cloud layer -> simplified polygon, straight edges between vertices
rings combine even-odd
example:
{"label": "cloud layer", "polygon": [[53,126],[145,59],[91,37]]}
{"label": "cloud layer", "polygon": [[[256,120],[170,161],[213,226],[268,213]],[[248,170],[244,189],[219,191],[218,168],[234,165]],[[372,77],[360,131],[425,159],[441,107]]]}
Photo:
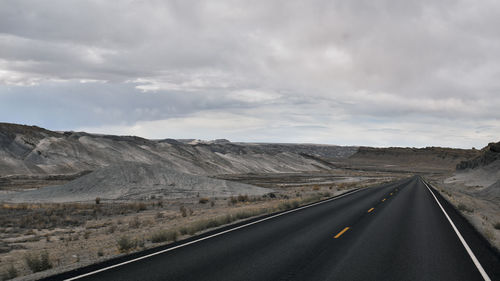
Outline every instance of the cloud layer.
{"label": "cloud layer", "polygon": [[35,124],[51,129],[82,130],[105,133],[134,134],[152,138],[226,138],[243,141],[312,142],[388,146],[394,145],[411,146],[436,145],[462,147],[481,146],[500,137],[500,31],[500,2],[484,1],[479,5],[473,1],[265,1],[112,1],[13,1],[3,1],[0,14],[0,121]]}

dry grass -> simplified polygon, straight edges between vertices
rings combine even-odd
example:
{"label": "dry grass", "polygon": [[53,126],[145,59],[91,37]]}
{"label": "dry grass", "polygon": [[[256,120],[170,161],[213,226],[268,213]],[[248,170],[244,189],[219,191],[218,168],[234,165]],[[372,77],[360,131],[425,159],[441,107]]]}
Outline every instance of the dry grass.
{"label": "dry grass", "polygon": [[7,227],[11,227],[25,229],[53,229],[59,227],[75,227],[83,225],[88,221],[97,219],[103,217],[111,217],[125,214],[136,213],[147,210],[147,204],[142,201],[137,203],[108,204],[72,203],[59,204],[51,203],[29,204],[2,204],[0,211],[0,225]]}
{"label": "dry grass", "polygon": [[6,271],[1,275],[2,280],[8,280],[16,278],[18,276],[18,272],[16,268],[12,265],[14,264],[10,264],[10,265]]}
{"label": "dry grass", "polygon": [[474,209],[473,208],[466,205],[462,203],[460,203],[457,205],[457,209],[462,212],[466,212],[473,213],[474,211]]}
{"label": "dry grass", "polygon": [[136,248],[137,246],[137,240],[133,239],[132,240],[129,236],[123,235],[116,241],[117,245],[119,251],[123,253],[129,252],[131,250]]}
{"label": "dry grass", "polygon": [[160,230],[152,234],[150,239],[152,243],[160,243],[164,242],[177,241],[178,235],[177,231]]}
{"label": "dry grass", "polygon": [[32,272],[38,272],[46,270],[52,268],[52,264],[49,258],[48,252],[45,251],[40,254],[40,256],[33,254],[26,254],[24,258],[26,263],[26,264]]}

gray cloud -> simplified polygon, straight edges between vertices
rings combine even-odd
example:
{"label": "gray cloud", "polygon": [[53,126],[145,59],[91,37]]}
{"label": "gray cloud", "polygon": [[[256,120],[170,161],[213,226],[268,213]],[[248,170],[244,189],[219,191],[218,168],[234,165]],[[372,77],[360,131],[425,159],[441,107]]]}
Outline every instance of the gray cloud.
{"label": "gray cloud", "polygon": [[[36,124],[55,129],[83,129],[127,134],[136,133],[148,137],[224,137],[242,140],[281,141],[301,141],[379,145],[423,145],[480,146],[499,137],[500,76],[500,4],[496,1],[484,1],[479,5],[472,1],[263,1],[119,1],[4,1],[0,10],[0,120]],[[208,120],[211,130],[201,130],[196,121]],[[227,118],[238,120],[239,126],[234,126]]]}

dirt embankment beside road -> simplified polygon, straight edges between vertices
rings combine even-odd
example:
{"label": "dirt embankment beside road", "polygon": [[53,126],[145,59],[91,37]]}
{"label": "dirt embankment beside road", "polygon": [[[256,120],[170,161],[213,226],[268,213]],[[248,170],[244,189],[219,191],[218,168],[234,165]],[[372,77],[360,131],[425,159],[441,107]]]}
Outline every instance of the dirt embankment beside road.
{"label": "dirt embankment beside road", "polygon": [[435,177],[434,183],[446,198],[478,229],[496,248],[500,250],[500,142],[495,143],[491,143],[479,151],[477,156],[471,159],[460,162],[456,166],[456,171],[451,175],[447,176]]}

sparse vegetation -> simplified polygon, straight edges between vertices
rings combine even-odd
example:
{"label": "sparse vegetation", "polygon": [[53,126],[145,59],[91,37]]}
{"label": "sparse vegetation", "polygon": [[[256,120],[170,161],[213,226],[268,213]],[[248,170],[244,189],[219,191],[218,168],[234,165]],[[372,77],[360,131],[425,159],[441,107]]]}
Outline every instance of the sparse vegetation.
{"label": "sparse vegetation", "polygon": [[129,227],[132,228],[139,228],[141,224],[140,220],[138,216],[135,216],[129,223]]}
{"label": "sparse vegetation", "polygon": [[24,258],[25,258],[25,262],[29,269],[33,272],[38,272],[46,270],[52,268],[52,263],[50,262],[48,252],[44,251],[38,256],[34,254],[26,254]]}
{"label": "sparse vegetation", "polygon": [[158,243],[170,241],[176,241],[177,239],[178,234],[177,231],[173,230],[169,231],[165,230],[161,230],[152,234],[151,238],[151,242],[156,243]]}
{"label": "sparse vegetation", "polygon": [[157,212],[155,216],[157,219],[160,219],[164,217],[163,213],[161,212]]}
{"label": "sparse vegetation", "polygon": [[474,212],[474,209],[462,203],[459,203],[457,207],[459,211],[463,212],[467,212],[471,213]]}
{"label": "sparse vegetation", "polygon": [[495,222],[497,223],[493,224],[493,227],[496,229],[500,230],[500,222]]}
{"label": "sparse vegetation", "polygon": [[238,199],[235,197],[231,196],[228,202],[228,205],[232,206],[236,204],[237,202],[238,204]]}
{"label": "sparse vegetation", "polygon": [[237,200],[239,202],[247,202],[249,199],[248,195],[238,195]]}
{"label": "sparse vegetation", "polygon": [[123,253],[126,252],[128,252],[133,249],[137,247],[137,241],[132,239],[129,237],[125,235],[122,235],[117,241],[117,246],[119,251]]}
{"label": "sparse vegetation", "polygon": [[2,274],[2,280],[8,280],[16,278],[18,276],[18,272],[16,268],[11,264],[8,269],[7,269],[5,273]]}
{"label": "sparse vegetation", "polygon": [[109,227],[107,232],[110,234],[114,233],[116,231],[117,227],[115,224],[113,224],[110,226]]}
{"label": "sparse vegetation", "polygon": [[286,210],[293,208],[298,207],[300,204],[298,200],[294,200],[292,201],[287,201],[283,202],[278,205],[277,209],[281,211]]}
{"label": "sparse vegetation", "polygon": [[180,208],[180,210],[182,217],[186,217],[187,215],[187,209],[182,205]]}
{"label": "sparse vegetation", "polygon": [[[117,250],[122,253],[127,253],[156,244],[176,241],[182,235],[192,235],[241,220],[273,212],[291,209],[320,199],[330,194],[326,185],[322,185],[318,191],[307,185],[282,190],[278,188],[274,193],[262,195],[251,195],[241,194],[225,198],[193,197],[176,201],[168,199],[161,201],[159,197],[143,199],[151,201],[121,202],[105,201],[81,203],[44,203],[24,204],[0,203],[0,225],[5,237],[26,236],[21,243],[28,242],[27,253],[36,253],[34,257],[40,259],[40,249],[48,249],[50,257],[58,257],[50,262],[56,266],[65,266],[76,261],[86,262],[116,254]],[[17,267],[18,276],[29,274],[28,266]],[[0,268],[0,279],[5,276],[9,265],[4,263]],[[21,228],[17,222],[24,219],[25,228]],[[16,251],[14,255],[23,259],[23,254]],[[148,229],[149,233],[145,234],[143,229]],[[60,250],[65,249],[65,253]]]}
{"label": "sparse vegetation", "polygon": [[142,202],[137,203],[126,203],[104,204],[100,203],[99,205],[91,203],[38,203],[34,204],[22,203],[5,203],[1,205],[0,212],[0,225],[7,227],[17,227],[25,229],[54,229],[60,227],[75,227],[84,225],[88,221],[102,217],[109,217],[139,212],[147,210],[147,205]]}

